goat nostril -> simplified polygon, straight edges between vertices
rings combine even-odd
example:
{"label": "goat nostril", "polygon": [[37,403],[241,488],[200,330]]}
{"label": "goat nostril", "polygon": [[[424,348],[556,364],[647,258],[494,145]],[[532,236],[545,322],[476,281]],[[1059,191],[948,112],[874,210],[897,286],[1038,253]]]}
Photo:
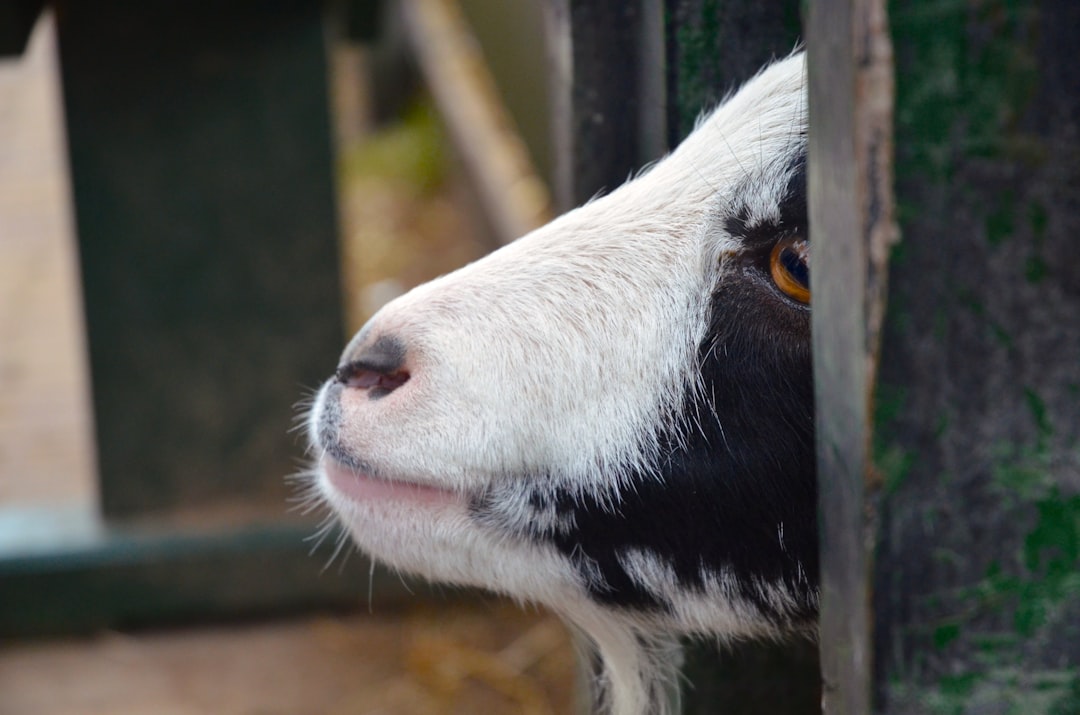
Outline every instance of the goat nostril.
{"label": "goat nostril", "polygon": [[349,388],[367,390],[371,399],[382,397],[397,389],[410,379],[410,373],[405,369],[406,355],[404,343],[392,336],[381,336],[371,344],[363,348],[347,351],[346,356],[347,362],[339,366],[335,374],[337,381]]}
{"label": "goat nostril", "polygon": [[366,366],[361,363],[353,362],[339,368],[336,372],[336,379],[347,387],[355,389],[372,389],[372,396],[380,396],[393,391],[409,380],[410,374],[403,370],[385,372]]}

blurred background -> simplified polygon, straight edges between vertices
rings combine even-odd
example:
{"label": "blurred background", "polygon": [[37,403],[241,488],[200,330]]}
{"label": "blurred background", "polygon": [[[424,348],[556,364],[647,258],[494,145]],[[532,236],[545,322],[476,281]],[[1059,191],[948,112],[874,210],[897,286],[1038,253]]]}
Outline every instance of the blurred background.
{"label": "blurred background", "polygon": [[0,715],[119,713],[562,713],[573,709],[575,660],[566,631],[551,615],[503,603],[494,596],[431,588],[376,569],[332,535],[314,540],[321,516],[296,510],[287,476],[303,467],[303,435],[292,430],[301,401],[329,374],[345,341],[381,304],[413,286],[478,257],[549,218],[550,134],[541,2],[437,1],[406,3],[56,3],[0,2],[0,544]]}

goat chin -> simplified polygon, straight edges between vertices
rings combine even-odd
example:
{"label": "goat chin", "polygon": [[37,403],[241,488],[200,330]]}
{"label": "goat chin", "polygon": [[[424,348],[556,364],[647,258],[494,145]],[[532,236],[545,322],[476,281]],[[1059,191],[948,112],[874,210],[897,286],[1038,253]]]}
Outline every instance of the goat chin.
{"label": "goat chin", "polygon": [[484,587],[550,607],[576,628],[595,653],[598,709],[617,715],[677,712],[679,641],[686,636],[726,640],[814,635],[818,600],[813,398],[810,356],[808,235],[805,192],[806,110],[803,56],[797,54],[768,67],[706,117],[676,150],[634,179],[475,263],[410,291],[381,309],[345,348],[336,372],[320,389],[306,421],[315,461],[310,488],[335,511],[361,549],[393,568],[449,583]]}

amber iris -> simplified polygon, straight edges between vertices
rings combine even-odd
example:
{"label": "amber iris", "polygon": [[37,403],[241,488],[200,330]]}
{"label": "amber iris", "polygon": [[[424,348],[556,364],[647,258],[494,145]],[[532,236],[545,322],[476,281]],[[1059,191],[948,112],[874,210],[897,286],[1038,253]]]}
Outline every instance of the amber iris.
{"label": "amber iris", "polygon": [[805,238],[793,237],[778,242],[770,253],[770,273],[775,284],[786,296],[800,303],[806,304],[810,303],[809,266],[809,243]]}

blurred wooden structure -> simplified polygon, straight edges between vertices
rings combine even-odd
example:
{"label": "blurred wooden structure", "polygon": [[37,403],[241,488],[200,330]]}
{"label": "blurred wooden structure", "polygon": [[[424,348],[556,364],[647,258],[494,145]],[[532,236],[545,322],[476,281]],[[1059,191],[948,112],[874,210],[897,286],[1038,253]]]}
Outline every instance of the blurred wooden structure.
{"label": "blurred wooden structure", "polygon": [[[323,2],[133,3],[116,1],[94,3],[54,2],[88,335],[102,513],[42,508],[4,518],[23,532],[51,534],[39,545],[22,538],[0,544],[0,634],[60,632],[172,620],[356,603],[367,590],[367,568],[320,574],[335,540],[311,553],[312,519],[285,513],[291,492],[284,478],[301,467],[303,438],[289,438],[301,392],[324,379],[344,341],[327,93]],[[0,52],[19,52],[43,2],[0,2],[0,16],[12,21],[0,36]],[[388,592],[404,592],[398,579],[384,579]]]}

